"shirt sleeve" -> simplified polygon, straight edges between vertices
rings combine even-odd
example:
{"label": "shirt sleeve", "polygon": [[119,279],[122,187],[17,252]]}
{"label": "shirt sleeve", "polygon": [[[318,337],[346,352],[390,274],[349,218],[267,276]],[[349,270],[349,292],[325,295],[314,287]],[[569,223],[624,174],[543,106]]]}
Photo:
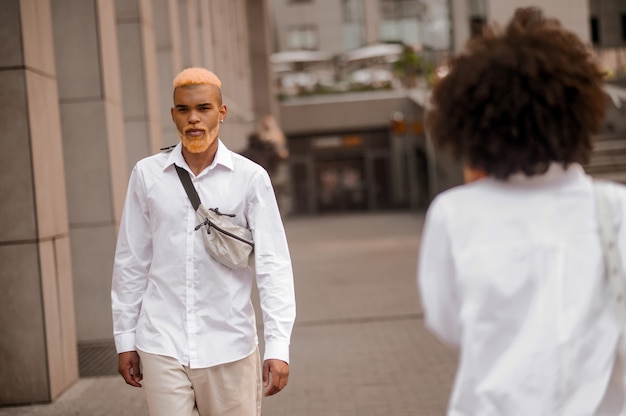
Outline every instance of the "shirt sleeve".
{"label": "shirt sleeve", "polygon": [[261,171],[252,178],[250,186],[251,190],[248,201],[248,223],[253,233],[255,245],[254,252],[257,286],[259,290],[260,304],[263,316],[265,345],[264,360],[271,359],[279,359],[289,363],[289,345],[296,314],[293,274],[291,260],[284,228],[270,179],[266,171]]}
{"label": "shirt sleeve", "polygon": [[456,282],[455,269],[452,254],[450,236],[448,232],[445,213],[440,199],[435,199],[428,210],[425,220],[420,246],[417,281],[424,315],[425,326],[445,343],[458,346],[461,338],[460,305]]}
{"label": "shirt sleeve", "polygon": [[113,326],[116,348],[118,353],[136,350],[135,343],[135,333],[143,296],[146,286],[149,268],[152,257],[151,232],[149,225],[145,188],[141,177],[141,173],[136,166],[131,174],[119,231],[114,262],[111,293]]}

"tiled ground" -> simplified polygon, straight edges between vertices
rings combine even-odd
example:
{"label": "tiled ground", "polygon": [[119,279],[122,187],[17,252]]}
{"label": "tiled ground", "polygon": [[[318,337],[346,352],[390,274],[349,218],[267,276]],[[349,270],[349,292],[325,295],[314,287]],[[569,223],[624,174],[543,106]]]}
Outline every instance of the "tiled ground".
{"label": "tiled ground", "polygon": [[[294,266],[298,307],[298,317],[292,340],[290,385],[279,395],[264,400],[264,416],[443,416],[456,364],[456,353],[440,344],[423,328],[415,281],[415,273],[422,216],[408,213],[388,213],[287,219],[286,225]],[[0,409],[0,415],[94,416],[98,415],[147,416],[142,391],[125,385],[119,376],[84,377],[53,404]]]}

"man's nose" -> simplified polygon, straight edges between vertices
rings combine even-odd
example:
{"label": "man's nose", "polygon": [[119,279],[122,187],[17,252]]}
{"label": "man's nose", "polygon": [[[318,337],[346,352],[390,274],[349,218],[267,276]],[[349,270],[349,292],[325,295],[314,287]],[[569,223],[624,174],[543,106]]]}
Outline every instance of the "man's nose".
{"label": "man's nose", "polygon": [[192,124],[199,122],[199,118],[197,112],[192,110],[189,114],[188,122]]}

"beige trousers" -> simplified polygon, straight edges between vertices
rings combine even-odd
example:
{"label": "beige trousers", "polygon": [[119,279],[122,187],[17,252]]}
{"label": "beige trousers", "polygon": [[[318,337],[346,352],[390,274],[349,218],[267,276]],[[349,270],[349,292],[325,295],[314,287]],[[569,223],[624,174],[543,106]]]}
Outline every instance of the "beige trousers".
{"label": "beige trousers", "polygon": [[193,369],[182,365],[174,358],[139,351],[144,379],[142,383],[146,396],[150,416],[261,416],[262,386],[260,358],[258,347],[250,356],[234,362],[207,368]]}

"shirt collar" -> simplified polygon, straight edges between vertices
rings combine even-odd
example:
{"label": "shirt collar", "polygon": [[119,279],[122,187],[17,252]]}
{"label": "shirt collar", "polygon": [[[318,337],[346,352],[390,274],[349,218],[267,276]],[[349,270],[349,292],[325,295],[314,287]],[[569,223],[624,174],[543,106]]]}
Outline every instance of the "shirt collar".
{"label": "shirt collar", "polygon": [[[206,170],[212,169],[219,164],[232,171],[234,166],[231,154],[229,150],[219,138],[218,140],[218,146],[215,157],[211,165]],[[182,154],[182,142],[179,142],[171,151],[165,164],[163,170],[174,164],[178,166],[186,168],[190,170]]]}
{"label": "shirt collar", "polygon": [[571,163],[566,169],[562,163],[555,162],[551,162],[549,168],[545,173],[531,176],[530,177],[520,172],[513,174],[507,178],[506,182],[517,184],[536,184],[552,182],[571,176],[581,176],[585,174],[584,170],[580,164],[576,163]]}

